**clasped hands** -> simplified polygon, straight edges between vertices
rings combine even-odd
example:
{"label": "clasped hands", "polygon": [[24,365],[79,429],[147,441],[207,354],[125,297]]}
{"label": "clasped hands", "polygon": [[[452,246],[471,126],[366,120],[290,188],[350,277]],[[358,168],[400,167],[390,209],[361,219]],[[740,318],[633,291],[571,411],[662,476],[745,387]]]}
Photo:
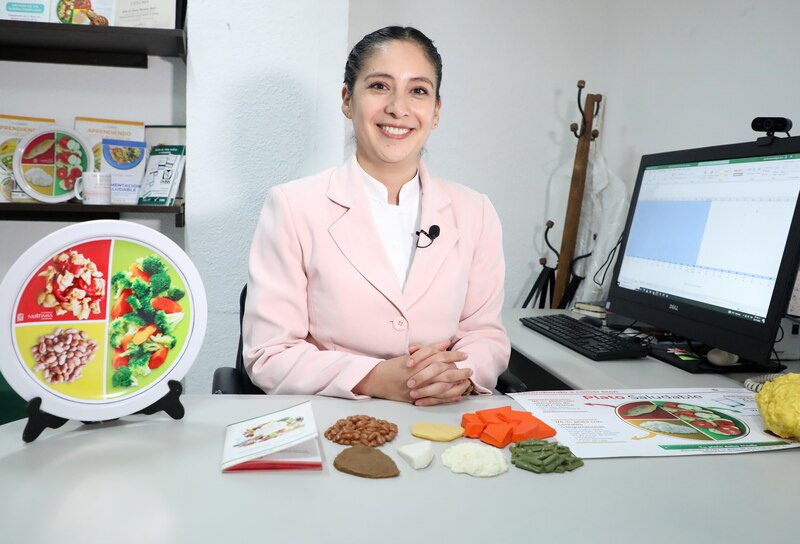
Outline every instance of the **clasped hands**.
{"label": "clasped hands", "polygon": [[458,351],[447,351],[451,344],[449,340],[434,344],[411,347],[406,355],[382,361],[352,390],[356,393],[380,398],[410,402],[418,406],[427,406],[458,401],[472,386],[471,378],[473,371],[468,368],[459,369],[454,363],[468,359],[466,353]]}

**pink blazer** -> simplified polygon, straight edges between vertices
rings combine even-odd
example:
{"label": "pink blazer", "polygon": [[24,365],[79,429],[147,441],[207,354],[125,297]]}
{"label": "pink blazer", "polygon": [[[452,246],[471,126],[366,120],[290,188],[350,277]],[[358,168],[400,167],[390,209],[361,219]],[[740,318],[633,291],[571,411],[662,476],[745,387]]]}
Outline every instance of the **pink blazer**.
{"label": "pink blazer", "polygon": [[351,391],[378,362],[408,353],[409,345],[454,340],[453,348],[468,353],[468,358],[457,366],[472,368],[477,392],[489,393],[508,363],[510,347],[500,316],[503,301],[504,267],[501,227],[496,213],[487,197],[461,185],[431,177],[422,161],[420,167],[422,229],[438,224],[441,233],[429,247],[416,250],[405,287],[402,291],[374,226],[355,156],[342,166],[271,188],[263,206],[250,251],[248,293],[243,325],[244,363],[254,383],[270,394],[316,394],[347,398],[361,398]]}

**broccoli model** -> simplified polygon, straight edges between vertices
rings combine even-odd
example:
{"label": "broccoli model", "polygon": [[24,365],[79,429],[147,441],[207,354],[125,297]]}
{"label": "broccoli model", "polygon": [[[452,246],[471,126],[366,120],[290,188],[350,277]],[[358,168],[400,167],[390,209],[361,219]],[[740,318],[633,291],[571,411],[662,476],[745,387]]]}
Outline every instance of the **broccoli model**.
{"label": "broccoli model", "polygon": [[131,371],[127,366],[123,366],[116,371],[112,377],[112,386],[117,387],[132,387],[138,385],[137,381],[132,375]]}
{"label": "broccoli model", "polygon": [[136,260],[128,269],[114,274],[111,281],[114,295],[109,332],[109,343],[114,350],[112,386],[122,388],[138,386],[136,377],[145,377],[165,362],[170,351],[176,347],[175,329],[185,316],[180,300],[185,296],[185,290],[172,286],[172,279],[164,262],[155,254]]}

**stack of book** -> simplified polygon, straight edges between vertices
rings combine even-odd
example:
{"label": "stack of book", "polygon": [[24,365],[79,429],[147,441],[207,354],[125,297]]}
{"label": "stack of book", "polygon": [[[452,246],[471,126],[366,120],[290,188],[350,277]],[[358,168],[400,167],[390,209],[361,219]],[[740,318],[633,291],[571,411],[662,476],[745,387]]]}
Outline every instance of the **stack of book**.
{"label": "stack of book", "polygon": [[583,315],[600,319],[605,322],[607,316],[606,301],[585,301],[587,302],[577,301],[572,309],[575,312]]}

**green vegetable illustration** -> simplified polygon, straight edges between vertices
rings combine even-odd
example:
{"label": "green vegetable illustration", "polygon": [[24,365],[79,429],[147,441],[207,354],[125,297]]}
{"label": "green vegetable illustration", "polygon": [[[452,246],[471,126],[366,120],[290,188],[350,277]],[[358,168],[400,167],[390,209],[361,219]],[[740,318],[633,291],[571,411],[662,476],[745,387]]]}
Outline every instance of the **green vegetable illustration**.
{"label": "green vegetable illustration", "polygon": [[165,362],[170,350],[176,347],[177,339],[174,335],[175,327],[183,320],[185,315],[179,302],[185,295],[184,290],[170,286],[172,282],[164,262],[156,254],[136,260],[128,269],[114,274],[111,279],[113,303],[110,315],[109,343],[114,350],[112,364],[115,370],[112,380],[113,387],[132,387],[137,385],[136,376],[145,377]]}

